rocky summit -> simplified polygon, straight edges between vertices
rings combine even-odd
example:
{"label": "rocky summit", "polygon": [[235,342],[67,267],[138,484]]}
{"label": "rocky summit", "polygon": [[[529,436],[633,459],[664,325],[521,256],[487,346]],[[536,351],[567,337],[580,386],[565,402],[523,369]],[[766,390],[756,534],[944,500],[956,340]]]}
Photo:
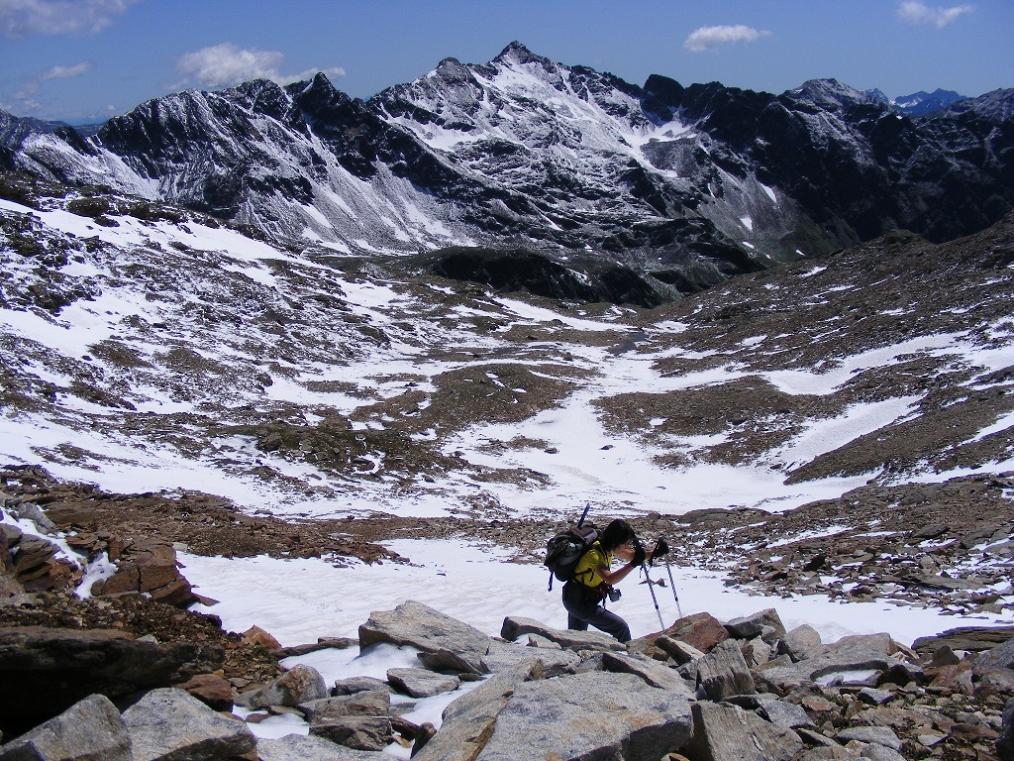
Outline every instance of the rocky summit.
{"label": "rocky summit", "polygon": [[983,229],[1014,206],[1011,157],[1013,90],[998,91],[919,114],[832,80],[814,80],[778,95],[711,84],[686,86],[656,74],[639,86],[587,67],[559,64],[514,42],[487,64],[464,64],[450,57],[414,82],[392,86],[366,101],[349,98],[322,75],[283,87],[262,79],[218,92],[187,91],[149,101],[86,136],[66,127],[3,115],[0,121],[0,162],[44,179],[101,186],[253,225],[276,241],[341,254],[411,253],[449,246],[521,245],[543,249],[558,258],[590,252],[598,259],[627,263],[682,292],[698,290],[733,274],[765,268],[774,262],[819,255],[902,227],[940,242]]}

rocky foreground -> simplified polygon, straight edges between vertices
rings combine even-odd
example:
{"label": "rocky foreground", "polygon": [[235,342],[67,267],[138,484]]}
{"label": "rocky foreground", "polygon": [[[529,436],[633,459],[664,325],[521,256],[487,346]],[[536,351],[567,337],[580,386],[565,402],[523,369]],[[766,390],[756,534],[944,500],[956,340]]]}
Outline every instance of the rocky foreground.
{"label": "rocky foreground", "polygon": [[[681,619],[665,630],[623,645],[602,634],[555,630],[530,619],[507,617],[497,639],[419,603],[409,601],[392,611],[375,612],[360,628],[358,646],[364,651],[384,643],[417,649],[419,668],[390,668],[386,681],[373,678],[340,679],[331,686],[310,666],[298,665],[268,683],[235,694],[212,673],[174,687],[156,687],[116,704],[98,690],[56,717],[0,747],[0,759],[243,759],[269,761],[384,758],[381,752],[394,742],[420,761],[455,759],[598,759],[696,761],[943,758],[1011,759],[1014,749],[1014,629],[956,631],[906,647],[884,634],[852,636],[827,644],[807,625],[786,632],[774,608],[722,624],[705,612]],[[0,634],[3,668],[9,684],[26,684],[46,665],[45,650],[53,644],[54,631],[5,629]],[[111,663],[160,646],[138,640],[95,641],[79,638],[75,649],[81,663]],[[406,699],[437,695],[479,681],[445,708],[439,729],[401,719]],[[309,734],[257,739],[249,725],[281,712],[305,717]],[[228,713],[234,703],[246,707],[246,722]],[[325,642],[296,652],[339,644]]]}
{"label": "rocky foreground", "polygon": [[[0,673],[9,690],[0,691],[0,759],[383,759],[396,746],[420,759],[743,759],[903,758],[1010,759],[1014,706],[1014,626],[956,629],[912,643],[897,643],[886,634],[847,637],[827,644],[807,625],[787,632],[774,609],[724,623],[702,612],[624,646],[603,635],[555,630],[532,620],[507,616],[497,639],[414,601],[370,617],[355,640],[331,638],[287,649],[256,627],[242,634],[224,631],[218,618],[185,609],[200,598],[176,567],[177,548],[199,553],[403,561],[382,543],[398,536],[464,537],[516,548],[518,562],[532,561],[553,522],[373,517],[339,522],[292,522],[240,513],[225,501],[202,495],[120,495],[54,479],[37,466],[0,470]],[[874,593],[902,604],[948,605],[956,611],[999,613],[1009,575],[1010,479],[986,475],[892,493],[881,486],[773,516],[749,510],[705,511],[673,518],[651,514],[635,520],[640,534],[681,535],[681,556],[720,569],[735,552],[741,571],[729,579],[768,592],[821,592],[865,600]],[[282,667],[281,659],[329,648],[359,647],[364,653],[383,643],[416,649],[419,668],[391,668],[386,679],[343,679],[331,686],[309,666]],[[404,719],[406,700],[459,691],[438,728]],[[257,740],[251,727],[272,715],[292,714],[310,735]],[[827,533],[847,514],[854,529]]]}

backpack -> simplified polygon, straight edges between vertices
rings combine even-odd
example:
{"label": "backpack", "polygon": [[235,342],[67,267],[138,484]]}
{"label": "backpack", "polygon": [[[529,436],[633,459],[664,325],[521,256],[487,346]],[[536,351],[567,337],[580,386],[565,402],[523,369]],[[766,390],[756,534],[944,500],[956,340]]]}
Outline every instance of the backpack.
{"label": "backpack", "polygon": [[561,532],[552,537],[547,544],[545,563],[550,572],[549,581],[547,591],[552,591],[553,577],[561,581],[572,580],[574,571],[580,559],[593,543],[599,539],[600,533],[597,527],[589,523],[584,523]]}

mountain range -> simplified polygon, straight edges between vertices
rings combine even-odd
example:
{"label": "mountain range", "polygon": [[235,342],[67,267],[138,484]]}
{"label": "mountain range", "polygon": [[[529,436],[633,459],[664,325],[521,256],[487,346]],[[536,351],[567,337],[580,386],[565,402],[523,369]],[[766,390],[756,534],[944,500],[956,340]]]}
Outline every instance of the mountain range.
{"label": "mountain range", "polygon": [[687,292],[707,287],[734,273],[760,270],[775,262],[818,255],[903,227],[940,242],[983,229],[1014,207],[1014,89],[953,102],[922,116],[903,98],[896,105],[830,79],[812,80],[781,95],[737,89],[717,83],[687,85],[653,74],[640,87],[591,68],[556,63],[515,42],[486,64],[463,64],[450,57],[412,83],[396,85],[365,101],[340,93],[323,74],[285,87],[260,79],[218,92],[187,91],[147,101],[88,135],[62,125],[0,115],[0,165],[46,179],[113,190],[180,205],[252,226],[277,243],[343,255],[405,255],[451,246],[512,246],[540,251],[564,264],[573,256],[590,256],[636,268],[661,287]]}

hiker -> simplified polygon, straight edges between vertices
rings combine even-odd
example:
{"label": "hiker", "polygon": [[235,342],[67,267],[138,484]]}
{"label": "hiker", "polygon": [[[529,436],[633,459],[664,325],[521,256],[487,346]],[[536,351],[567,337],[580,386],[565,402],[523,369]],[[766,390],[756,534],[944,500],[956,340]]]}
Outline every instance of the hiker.
{"label": "hiker", "polygon": [[[565,583],[562,595],[563,603],[568,613],[568,629],[584,631],[591,625],[613,636],[624,644],[631,639],[629,626],[622,618],[604,607],[603,602],[608,594],[612,600],[618,599],[619,593],[611,588],[652,557],[661,557],[669,551],[664,539],[659,540],[654,550],[646,553],[640,544],[633,530],[625,520],[616,519],[609,523],[601,535],[581,557],[575,568],[572,579]],[[614,571],[610,567],[614,556],[627,561],[626,565]]]}

